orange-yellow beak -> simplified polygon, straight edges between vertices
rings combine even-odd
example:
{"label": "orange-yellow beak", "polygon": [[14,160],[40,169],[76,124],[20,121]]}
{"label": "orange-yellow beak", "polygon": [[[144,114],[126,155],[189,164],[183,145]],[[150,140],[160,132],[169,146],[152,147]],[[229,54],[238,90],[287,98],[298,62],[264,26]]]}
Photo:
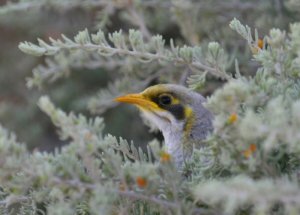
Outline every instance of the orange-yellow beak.
{"label": "orange-yellow beak", "polygon": [[158,105],[145,97],[143,94],[129,94],[127,95],[115,98],[115,101],[120,102],[132,104],[136,105],[140,108],[148,110],[156,110],[160,109]]}

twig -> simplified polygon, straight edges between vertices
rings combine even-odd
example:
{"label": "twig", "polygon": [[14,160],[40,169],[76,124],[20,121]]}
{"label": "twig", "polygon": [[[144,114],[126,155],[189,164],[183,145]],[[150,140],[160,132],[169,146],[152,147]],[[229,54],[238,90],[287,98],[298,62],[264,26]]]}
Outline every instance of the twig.
{"label": "twig", "polygon": [[[13,3],[15,4],[10,3],[6,5],[3,6],[2,11],[4,7],[6,11],[12,12],[25,11],[31,9],[37,8],[41,8],[42,7],[48,3],[48,1],[33,1],[31,2],[23,2]],[[64,8],[69,9],[77,7],[82,5],[82,2],[78,1],[79,2],[65,1],[58,1],[53,4],[57,3],[56,4],[62,6],[58,8]],[[87,3],[85,4],[88,5],[92,7],[102,7],[106,5],[105,1],[92,1]]]}
{"label": "twig", "polygon": [[4,200],[1,200],[0,202],[0,206],[9,206],[9,205],[17,203],[22,202],[29,200],[29,198],[25,196],[15,196],[13,197],[9,197]]}
{"label": "twig", "polygon": [[[162,199],[155,196],[146,195],[132,191],[123,191],[116,189],[106,189],[106,191],[112,193],[117,194],[123,197],[129,198],[135,200],[142,200],[159,205],[165,208],[170,209],[176,210],[176,211],[180,209],[180,205],[177,203],[165,200]],[[52,181],[56,184],[63,184],[76,187],[83,188],[90,190],[94,190],[98,187],[97,186],[93,184],[84,183],[78,180],[62,180],[58,178],[56,178]],[[196,208],[192,210],[192,214],[216,214],[214,215],[218,214],[214,212],[210,213],[211,211],[207,209],[197,208]]]}
{"label": "twig", "polygon": [[151,34],[147,27],[146,26],[145,21],[143,16],[137,12],[135,7],[132,5],[131,5],[128,10],[130,14],[132,17],[132,21],[135,22],[136,25],[138,25],[140,30],[146,39],[149,40],[151,38]]}
{"label": "twig", "polygon": [[68,49],[79,49],[87,51],[92,51],[96,50],[101,51],[112,53],[112,55],[117,55],[115,54],[123,55],[127,55],[141,58],[150,59],[149,61],[154,61],[152,60],[161,61],[173,62],[176,64],[186,65],[198,69],[210,72],[213,75],[222,78],[226,80],[230,80],[231,79],[229,75],[220,72],[217,68],[213,68],[203,64],[199,62],[193,62],[187,63],[184,59],[177,57],[170,56],[166,56],[155,53],[156,54],[150,53],[146,53],[141,51],[135,50],[119,49],[121,48],[111,47],[106,45],[86,44],[83,45],[79,44],[73,44],[71,45],[67,44],[62,44],[60,48],[59,46],[57,51],[64,49],[70,50]]}

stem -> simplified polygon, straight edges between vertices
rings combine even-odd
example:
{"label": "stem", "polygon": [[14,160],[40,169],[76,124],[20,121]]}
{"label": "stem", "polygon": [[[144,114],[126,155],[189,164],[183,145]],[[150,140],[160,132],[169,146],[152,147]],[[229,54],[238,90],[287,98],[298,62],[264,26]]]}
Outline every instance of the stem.
{"label": "stem", "polygon": [[172,62],[176,64],[185,65],[209,72],[213,75],[222,78],[226,80],[231,80],[230,76],[224,73],[223,73],[217,68],[210,67],[199,62],[187,62],[183,59],[179,57],[169,56],[163,55],[156,53],[151,53],[134,50],[122,49],[108,46],[104,45],[99,45],[93,44],[88,44],[81,45],[77,44],[71,45],[64,44],[57,50],[59,51],[62,49],[79,49],[87,51],[93,51],[95,50],[107,52],[112,54],[113,55],[117,54],[121,55],[125,55],[137,57],[142,58],[159,61],[164,60],[162,61]]}
{"label": "stem", "polygon": [[[117,194],[123,197],[128,198],[134,200],[141,200],[156,204],[163,207],[167,209],[171,209],[177,211],[181,209],[181,205],[180,204],[176,202],[172,202],[165,200],[162,199],[155,196],[147,195],[139,193],[132,191],[123,191],[116,189],[106,189],[106,191],[113,194]],[[90,190],[94,190],[98,187],[97,186],[93,184],[84,183],[78,180],[62,180],[58,178],[56,178],[52,180],[55,184],[66,185],[76,187],[84,188]],[[196,208],[192,210],[192,214],[216,214],[214,212],[212,213],[208,213],[211,211],[210,210],[198,208]]]}
{"label": "stem", "polygon": [[29,198],[25,196],[13,196],[15,197],[4,199],[6,200],[1,200],[0,202],[0,206],[6,206],[6,207],[12,204],[13,204],[26,201],[30,199]]}
{"label": "stem", "polygon": [[138,25],[140,30],[146,39],[149,40],[151,38],[151,34],[147,27],[146,26],[144,18],[141,14],[137,12],[135,7],[132,4],[129,8],[129,13],[132,17],[132,21],[135,22],[136,25]]}

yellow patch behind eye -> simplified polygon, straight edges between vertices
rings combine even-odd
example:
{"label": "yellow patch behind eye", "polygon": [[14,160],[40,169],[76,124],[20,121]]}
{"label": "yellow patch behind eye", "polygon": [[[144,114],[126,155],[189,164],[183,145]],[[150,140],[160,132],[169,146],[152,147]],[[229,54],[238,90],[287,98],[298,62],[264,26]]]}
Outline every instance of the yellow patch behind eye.
{"label": "yellow patch behind eye", "polygon": [[195,121],[194,114],[192,108],[188,107],[185,107],[184,111],[186,120],[185,126],[184,130],[186,135],[190,134],[190,133]]}
{"label": "yellow patch behind eye", "polygon": [[172,104],[171,102],[172,105],[177,104],[181,103],[180,102],[177,98],[174,98],[174,97],[170,95],[172,99]]}
{"label": "yellow patch behind eye", "polygon": [[192,108],[188,107],[186,107],[185,110],[185,114],[186,118],[190,118],[188,117],[192,116],[193,112]]}

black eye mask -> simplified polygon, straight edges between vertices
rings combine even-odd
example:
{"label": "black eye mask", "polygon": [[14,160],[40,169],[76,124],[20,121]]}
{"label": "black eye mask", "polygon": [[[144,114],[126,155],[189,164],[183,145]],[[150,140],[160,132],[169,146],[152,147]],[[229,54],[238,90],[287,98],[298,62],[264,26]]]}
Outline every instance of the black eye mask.
{"label": "black eye mask", "polygon": [[159,107],[168,111],[178,120],[180,120],[184,119],[185,116],[184,111],[184,106],[181,104],[172,104],[172,99],[174,98],[170,95],[166,94],[162,94],[157,97],[153,98],[152,97],[152,101],[156,103]]}
{"label": "black eye mask", "polygon": [[171,113],[177,120],[183,120],[185,118],[184,109],[183,105],[179,104],[173,104],[175,105],[170,105],[164,108],[165,109]]}

